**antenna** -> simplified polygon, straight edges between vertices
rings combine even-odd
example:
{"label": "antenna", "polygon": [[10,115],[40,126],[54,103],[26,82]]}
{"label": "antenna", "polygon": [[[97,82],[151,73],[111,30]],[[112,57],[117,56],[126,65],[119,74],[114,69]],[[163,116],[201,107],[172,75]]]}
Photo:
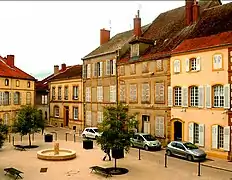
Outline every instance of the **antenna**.
{"label": "antenna", "polygon": [[139,2],[138,4],[138,8],[137,13],[138,19],[140,16],[140,11],[142,7],[142,6]]}
{"label": "antenna", "polygon": [[111,30],[112,29],[111,24],[111,20],[109,20],[109,29]]}

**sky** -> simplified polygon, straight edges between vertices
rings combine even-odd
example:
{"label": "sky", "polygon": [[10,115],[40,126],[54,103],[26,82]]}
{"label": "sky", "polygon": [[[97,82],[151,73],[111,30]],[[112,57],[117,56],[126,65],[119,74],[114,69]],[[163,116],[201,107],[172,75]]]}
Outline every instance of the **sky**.
{"label": "sky", "polygon": [[[133,28],[133,19],[139,8],[142,21],[142,25],[150,23],[161,13],[177,7],[183,6],[185,1],[180,1],[94,1],[8,1],[1,1],[0,4],[1,9],[0,14],[0,20],[1,24],[0,31],[0,55],[3,57],[10,54],[15,55],[15,65],[21,69],[39,80],[53,73],[54,65],[60,65],[65,62],[68,65],[82,64],[82,58],[100,45],[100,28],[111,29],[111,38],[118,33],[129,30]],[[225,3],[232,2],[227,0],[221,2]]]}

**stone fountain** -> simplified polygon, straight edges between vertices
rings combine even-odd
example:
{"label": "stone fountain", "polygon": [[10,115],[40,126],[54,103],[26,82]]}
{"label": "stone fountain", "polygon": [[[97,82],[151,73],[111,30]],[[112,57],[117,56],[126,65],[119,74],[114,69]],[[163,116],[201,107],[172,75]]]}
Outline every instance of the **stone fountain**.
{"label": "stone fountain", "polygon": [[54,148],[52,149],[45,149],[37,152],[37,157],[38,159],[47,160],[55,161],[70,160],[76,158],[76,152],[74,150],[66,149],[60,149],[59,147],[59,143],[57,142],[54,143]]}

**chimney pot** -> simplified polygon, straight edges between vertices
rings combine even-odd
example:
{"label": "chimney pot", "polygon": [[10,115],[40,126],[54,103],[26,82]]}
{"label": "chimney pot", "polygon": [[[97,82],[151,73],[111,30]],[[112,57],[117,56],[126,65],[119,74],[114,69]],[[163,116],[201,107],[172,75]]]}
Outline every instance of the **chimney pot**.
{"label": "chimney pot", "polygon": [[142,33],[141,26],[141,18],[139,16],[139,11],[138,9],[138,13],[134,19],[134,34],[136,37],[140,37]]}
{"label": "chimney pot", "polygon": [[62,64],[61,65],[61,70],[64,71],[66,70],[66,64],[64,63]]}
{"label": "chimney pot", "polygon": [[59,66],[58,65],[54,65],[54,75],[58,74],[59,70]]}
{"label": "chimney pot", "polygon": [[197,1],[194,1],[193,10],[193,22],[197,22],[200,14],[200,6],[199,6]]}
{"label": "chimney pot", "polygon": [[188,26],[192,24],[193,16],[193,10],[194,0],[185,0],[186,4],[185,5],[185,17],[186,25]]}
{"label": "chimney pot", "polygon": [[7,65],[11,66],[9,67],[14,67],[14,55],[7,55],[6,61]]}
{"label": "chimney pot", "polygon": [[106,28],[104,28],[100,30],[100,45],[104,44],[110,40],[110,31],[105,29]]}

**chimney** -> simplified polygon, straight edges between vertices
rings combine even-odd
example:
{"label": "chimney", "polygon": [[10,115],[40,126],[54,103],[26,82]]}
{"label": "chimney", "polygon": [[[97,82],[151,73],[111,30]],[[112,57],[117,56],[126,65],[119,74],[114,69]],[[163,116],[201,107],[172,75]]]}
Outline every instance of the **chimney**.
{"label": "chimney", "polygon": [[140,37],[142,33],[141,28],[141,19],[139,15],[139,9],[138,12],[136,13],[138,13],[134,19],[134,34],[136,37]]}
{"label": "chimney", "polygon": [[10,66],[10,67],[14,67],[14,55],[7,55],[6,64]]}
{"label": "chimney", "polygon": [[110,31],[109,30],[105,30],[104,28],[100,30],[100,45],[104,44],[110,40]]}
{"label": "chimney", "polygon": [[59,66],[58,65],[54,65],[54,75],[58,73],[59,71]]}
{"label": "chimney", "polygon": [[185,0],[186,3],[185,8],[185,16],[186,26],[188,26],[192,24],[192,19],[193,21],[192,15],[193,13],[192,12],[193,10],[194,0]]}
{"label": "chimney", "polygon": [[199,7],[198,1],[195,0],[194,2],[193,9],[193,22],[197,22],[197,21],[199,17],[200,13],[199,9],[200,11],[200,5]]}
{"label": "chimney", "polygon": [[61,65],[61,71],[65,71],[66,69],[66,64],[64,63],[62,64]]}

